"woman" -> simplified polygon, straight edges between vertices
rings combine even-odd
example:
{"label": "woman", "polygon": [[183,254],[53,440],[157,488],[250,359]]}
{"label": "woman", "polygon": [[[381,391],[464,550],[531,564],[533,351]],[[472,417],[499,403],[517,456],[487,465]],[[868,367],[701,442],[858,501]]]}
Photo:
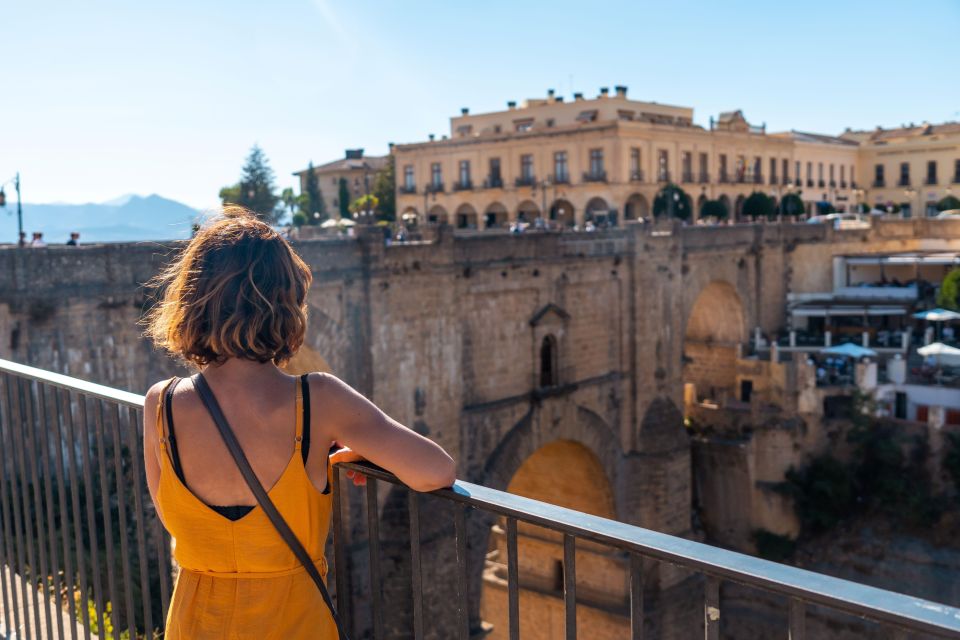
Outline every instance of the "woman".
{"label": "woman", "polygon": [[[283,238],[244,209],[226,208],[223,218],[200,230],[178,258],[156,279],[164,298],[147,317],[147,334],[160,347],[198,367],[204,380],[175,378],[152,385],[145,398],[144,455],[149,489],[161,521],[176,541],[174,556],[181,567],[167,616],[166,639],[275,638],[337,638],[335,625],[318,589],[255,499],[196,389],[206,381],[260,483],[325,578],[324,548],[331,514],[330,469],[334,462],[367,459],[389,470],[416,491],[428,491],[451,485],[455,479],[455,463],[439,446],[396,422],[343,382],[330,374],[288,375],[279,368],[302,346],[306,327],[306,298],[311,279],[310,270]],[[346,445],[328,457],[334,443]]]}

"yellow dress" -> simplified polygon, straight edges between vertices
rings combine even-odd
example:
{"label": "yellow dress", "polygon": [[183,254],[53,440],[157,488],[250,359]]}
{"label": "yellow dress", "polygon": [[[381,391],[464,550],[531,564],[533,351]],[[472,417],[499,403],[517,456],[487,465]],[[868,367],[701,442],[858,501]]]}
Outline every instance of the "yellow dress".
{"label": "yellow dress", "polygon": [[[258,505],[237,521],[228,519],[206,505],[181,482],[174,470],[167,445],[162,398],[157,413],[157,427],[160,440],[161,470],[156,499],[168,530],[175,540],[174,557],[180,568],[166,620],[166,640],[258,639],[303,639],[336,640],[338,636],[332,616],[315,584]],[[303,399],[297,383],[296,402],[297,414],[294,450],[286,468],[268,494],[326,580],[327,568],[324,552],[330,522],[332,492],[321,493],[312,485],[302,461]]]}

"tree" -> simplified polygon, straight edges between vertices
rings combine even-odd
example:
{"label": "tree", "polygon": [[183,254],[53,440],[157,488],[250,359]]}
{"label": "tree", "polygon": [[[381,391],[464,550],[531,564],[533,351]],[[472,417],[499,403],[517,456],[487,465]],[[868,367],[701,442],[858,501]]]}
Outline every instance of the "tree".
{"label": "tree", "polygon": [[292,222],[293,226],[298,227],[304,226],[308,222],[307,217],[303,212],[299,211],[292,215]]}
{"label": "tree", "polygon": [[832,203],[827,201],[818,201],[816,204],[817,213],[820,215],[826,215],[837,212],[836,211]]}
{"label": "tree", "polygon": [[379,201],[377,196],[371,194],[369,195],[365,195],[358,198],[350,205],[350,211],[355,214],[357,213],[369,211],[375,211],[378,209]]}
{"label": "tree", "polygon": [[284,208],[291,217],[291,218],[298,212],[299,206],[299,198],[294,193],[293,189],[287,186],[281,193],[280,200],[282,203]]}
{"label": "tree", "polygon": [[803,214],[805,210],[804,204],[800,196],[795,193],[787,193],[782,199],[780,203],[780,211],[782,215],[794,216],[798,216]]}
{"label": "tree", "polygon": [[396,191],[395,178],[395,166],[394,157],[392,154],[388,156],[387,164],[375,175],[372,193],[378,200],[377,215],[378,220],[394,221],[396,218],[396,202],[395,195]]}
{"label": "tree", "polygon": [[937,203],[937,211],[943,211],[956,209],[960,209],[960,199],[952,195],[947,195]]}
{"label": "tree", "polygon": [[937,305],[942,308],[954,310],[960,310],[960,267],[951,270],[944,278],[937,296]]}
{"label": "tree", "polygon": [[665,215],[671,215],[675,218],[683,220],[689,219],[693,210],[692,206],[692,202],[688,194],[681,188],[673,183],[669,183],[662,189],[657,194],[654,199],[653,208],[654,217],[659,217]]}
{"label": "tree", "polygon": [[224,205],[235,204],[242,206],[250,210],[260,218],[269,223],[275,224],[283,214],[283,209],[278,210],[279,197],[275,194],[274,174],[263,151],[255,144],[249,154],[243,167],[241,179],[237,184],[225,187],[220,190],[220,196]]}
{"label": "tree", "polygon": [[305,187],[300,197],[300,209],[307,218],[307,224],[314,225],[319,224],[326,220],[329,216],[327,211],[317,175],[312,161],[308,165]]}
{"label": "tree", "polygon": [[763,217],[773,219],[776,214],[776,209],[773,199],[763,193],[758,191],[754,191],[746,199],[743,204],[742,211],[743,215],[754,219]]}
{"label": "tree", "polygon": [[341,177],[339,181],[338,204],[341,217],[345,218],[349,218],[350,193],[346,179]]}
{"label": "tree", "polygon": [[707,200],[703,205],[700,212],[700,216],[706,218],[714,218],[719,220],[728,218],[729,213],[726,206],[719,200]]}

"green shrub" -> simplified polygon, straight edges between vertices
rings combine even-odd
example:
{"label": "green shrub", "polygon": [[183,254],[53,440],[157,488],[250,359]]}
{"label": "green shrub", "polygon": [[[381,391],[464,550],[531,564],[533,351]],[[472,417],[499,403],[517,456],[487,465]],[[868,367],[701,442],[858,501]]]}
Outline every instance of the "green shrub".
{"label": "green shrub", "polygon": [[753,530],[752,537],[757,550],[757,554],[762,558],[776,562],[782,562],[789,559],[793,554],[796,548],[796,541],[788,536],[773,533],[764,529]]}

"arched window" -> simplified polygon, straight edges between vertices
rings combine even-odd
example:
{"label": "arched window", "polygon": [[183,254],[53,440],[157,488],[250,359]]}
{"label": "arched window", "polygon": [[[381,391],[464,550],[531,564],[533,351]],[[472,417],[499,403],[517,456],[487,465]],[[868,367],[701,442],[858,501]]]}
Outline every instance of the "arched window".
{"label": "arched window", "polygon": [[548,335],[543,338],[540,351],[540,387],[550,387],[558,384],[557,367],[557,343],[556,338],[552,335]]}

